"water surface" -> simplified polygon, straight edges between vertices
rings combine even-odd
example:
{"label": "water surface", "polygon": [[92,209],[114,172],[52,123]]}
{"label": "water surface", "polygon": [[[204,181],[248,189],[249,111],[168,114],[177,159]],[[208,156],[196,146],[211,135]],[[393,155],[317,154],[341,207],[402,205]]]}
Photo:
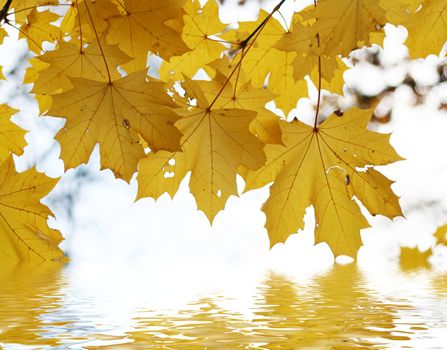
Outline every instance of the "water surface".
{"label": "water surface", "polygon": [[19,266],[0,269],[0,346],[5,349],[230,349],[238,348],[247,349],[445,349],[442,338],[447,332],[447,278],[445,274],[425,269],[405,271],[398,270],[371,273],[351,264],[335,266],[323,272],[304,277],[288,276],[266,270],[253,273],[242,271],[227,275],[217,273],[194,276],[193,272],[178,271],[177,275],[159,268],[152,271],[130,272],[115,266],[103,268],[69,266]]}

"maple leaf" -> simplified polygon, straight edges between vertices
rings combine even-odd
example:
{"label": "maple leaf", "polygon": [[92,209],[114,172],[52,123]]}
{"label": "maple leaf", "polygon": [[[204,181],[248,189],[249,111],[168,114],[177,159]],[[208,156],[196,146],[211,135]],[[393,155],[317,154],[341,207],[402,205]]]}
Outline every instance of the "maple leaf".
{"label": "maple leaf", "polygon": [[184,24],[182,35],[183,40],[191,50],[180,56],[171,58],[168,62],[164,62],[160,68],[159,73],[162,80],[174,79],[181,80],[184,76],[192,78],[200,68],[216,59],[220,57],[225,47],[217,36],[226,29],[227,25],[220,22],[218,14],[219,7],[214,0],[210,0],[201,8],[199,1],[188,1],[184,8],[186,13],[183,18]]}
{"label": "maple leaf", "polygon": [[341,118],[333,114],[319,126],[314,128],[297,120],[291,123],[281,122],[284,145],[266,145],[265,150],[268,160],[263,168],[246,174],[247,190],[260,187],[274,180],[270,190],[270,195],[263,208],[267,218],[266,225],[272,246],[279,242],[284,242],[288,236],[303,228],[303,219],[306,207],[314,205],[316,221],[315,238],[317,243],[327,242],[335,255],[347,255],[355,257],[356,252],[361,245],[360,230],[369,226],[352,196],[356,196],[373,215],[380,214],[392,218],[401,214],[398,199],[390,189],[391,181],[374,169],[373,165],[384,165],[401,159],[388,142],[389,135],[381,134],[367,130],[366,127],[372,111],[355,109],[345,112]]}
{"label": "maple leaf", "polygon": [[323,53],[330,57],[340,55],[348,55],[350,51],[369,43],[370,34],[379,30],[386,24],[386,13],[377,0],[320,0],[314,8],[308,11],[303,15],[306,20],[315,20],[312,29],[315,34],[319,34],[321,44],[324,48]]}
{"label": "maple leaf", "polygon": [[[274,18],[270,18],[267,25],[262,28],[257,35],[256,39],[251,47],[241,48],[241,69],[246,77],[248,77],[254,87],[261,88],[266,84],[266,80],[268,76],[267,84],[270,91],[275,94],[274,100],[277,107],[282,109],[286,115],[291,109],[295,108],[299,98],[306,96],[308,92],[306,80],[296,80],[294,76],[294,71],[291,64],[297,57],[297,52],[291,52],[281,51],[275,48],[276,43],[281,39],[286,31],[280,23]],[[243,43],[249,35],[252,32],[262,24],[269,16],[267,12],[261,11],[258,19],[253,22],[242,22],[234,40]]]}
{"label": "maple leaf", "polygon": [[81,78],[75,78],[71,79],[74,89],[53,96],[53,103],[47,114],[54,116],[67,118],[67,122],[56,138],[61,144],[61,156],[67,168],[72,168],[87,162],[95,145],[100,143],[101,167],[111,169],[115,175],[128,181],[136,170],[138,159],[145,157],[143,147],[139,142],[139,135],[148,143],[152,150],[163,149],[173,151],[179,150],[180,132],[172,125],[179,117],[167,107],[175,105],[165,92],[163,84],[155,81],[146,81],[146,71],[131,74],[123,78],[108,82],[102,82]]}
{"label": "maple leaf", "polygon": [[57,179],[52,179],[31,169],[22,173],[16,173],[12,159],[8,158],[0,167],[0,256],[0,262],[11,263],[15,261],[30,261],[35,262],[63,260],[63,252],[57,247],[63,238],[59,232],[48,227],[47,222],[48,216],[52,214],[47,207],[38,201],[43,197],[57,184]]}
{"label": "maple leaf", "polygon": [[446,224],[437,228],[437,229],[434,234],[435,239],[437,244],[447,245],[447,224]]}
{"label": "maple leaf", "polygon": [[122,15],[117,15],[108,19],[110,26],[107,37],[108,44],[118,44],[120,49],[132,57],[138,58],[142,61],[140,69],[146,66],[147,51],[157,54],[164,59],[168,59],[172,56],[182,54],[188,50],[179,33],[165,23],[183,13],[182,6],[186,0],[166,0],[161,2],[154,0],[145,1],[133,0],[125,0],[119,3],[122,11]]}
{"label": "maple leaf", "polygon": [[107,19],[121,14],[116,4],[121,2],[116,2],[109,0],[103,0],[99,1],[93,0],[72,0],[69,9],[65,15],[60,26],[61,32],[70,34],[71,40],[79,40],[81,43],[86,42],[92,42],[104,32],[105,32],[108,27]]}
{"label": "maple leaf", "polygon": [[439,55],[440,52],[447,39],[447,3],[443,0],[428,0],[423,3],[421,8],[418,12],[414,13],[410,19],[406,20],[403,24],[407,26],[409,34],[406,44],[409,49],[411,57],[424,57],[430,54],[434,54]]}
{"label": "maple leaf", "polygon": [[30,13],[34,12],[39,6],[44,6],[55,5],[59,4],[57,0],[12,0],[10,7],[11,10],[7,14],[14,14],[15,20],[18,23],[25,23]]}
{"label": "maple leaf", "polygon": [[23,148],[27,145],[24,139],[25,131],[15,124],[10,120],[11,116],[18,111],[8,106],[3,104],[4,105],[0,105],[0,165],[13,153],[17,155],[23,154]]}
{"label": "maple leaf", "polygon": [[399,263],[402,270],[406,270],[409,271],[424,268],[430,268],[430,264],[428,260],[433,253],[432,249],[429,249],[423,252],[422,252],[416,247],[412,248],[406,247],[401,247],[399,259]]}
{"label": "maple leaf", "polygon": [[265,108],[266,103],[272,100],[276,96],[268,90],[264,88],[255,88],[249,81],[239,85],[237,80],[234,84],[226,80],[228,79],[218,70],[213,80],[209,81],[202,81],[200,83],[203,94],[208,101],[213,101],[218,96],[214,103],[214,108],[229,108],[249,110],[257,112],[256,117],[249,127],[250,131],[254,134],[264,143],[281,143],[281,131],[279,127],[279,118],[273,113]]}
{"label": "maple leaf", "polygon": [[[236,180],[237,168],[241,165],[249,169],[257,169],[265,162],[265,156],[262,149],[263,145],[249,130],[249,126],[256,116],[256,112],[239,109],[230,109],[214,108],[213,103],[206,98],[202,90],[203,82],[189,80],[183,85],[189,96],[193,96],[197,101],[197,107],[180,109],[176,112],[183,117],[175,124],[183,135],[180,142],[184,153],[151,153],[139,163],[138,184],[139,182],[138,198],[149,196],[156,198],[163,193],[175,194],[180,182],[186,175],[187,171],[192,171],[189,185],[192,193],[196,199],[198,208],[203,211],[211,222],[219,211],[223,209],[227,200],[230,195],[237,195]],[[174,172],[173,178],[168,177],[166,172]]]}
{"label": "maple leaf", "polygon": [[320,76],[323,80],[321,82],[321,88],[330,90],[332,92],[341,94],[344,83],[343,78],[343,72],[348,68],[340,58],[325,55],[327,43],[322,40],[320,34],[315,32],[315,28],[311,24],[315,21],[304,20],[302,13],[295,13],[293,23],[292,29],[288,32],[275,44],[274,48],[284,51],[297,53],[290,65],[293,69],[295,80],[299,81],[309,76],[316,85],[320,84]]}
{"label": "maple leaf", "polygon": [[27,39],[28,45],[31,50],[39,54],[42,50],[42,42],[47,41],[52,42],[59,38],[59,29],[55,26],[49,23],[56,21],[59,17],[58,15],[49,11],[45,11],[39,12],[34,8],[28,15],[26,23],[22,23],[20,27],[20,31],[19,37]]}
{"label": "maple leaf", "polygon": [[[85,48],[76,43],[60,41],[57,49],[53,51],[49,51],[42,55],[32,61],[32,67],[28,69],[24,81],[26,83],[34,83],[32,92],[39,94],[52,94],[69,90],[73,87],[69,78],[87,78],[93,80],[106,82],[109,78],[108,73],[111,79],[118,79],[122,77],[116,68],[117,67],[131,60],[131,58],[118,49],[117,45],[106,45],[102,39],[98,42],[94,41]],[[107,67],[103,63],[107,61]]]}
{"label": "maple leaf", "polygon": [[[108,168],[128,182],[138,168],[139,196],[157,197],[166,192],[173,197],[183,178],[190,172],[190,188],[200,208],[211,222],[231,195],[236,195],[236,174],[242,175],[247,181],[247,189],[256,188],[273,181],[270,197],[264,206],[272,245],[285,240],[303,226],[302,218],[307,207],[314,206],[317,224],[315,241],[328,243],[336,255],[343,254],[354,256],[361,243],[359,231],[368,225],[356,202],[361,202],[371,213],[393,217],[401,214],[397,198],[391,190],[391,182],[374,167],[401,159],[388,143],[388,136],[368,131],[369,111],[350,110],[341,117],[332,116],[319,126],[311,127],[298,121],[286,123],[264,107],[271,101],[286,114],[296,107],[298,99],[308,95],[307,79],[318,87],[318,111],[322,88],[338,94],[343,94],[343,74],[347,68],[343,58],[356,48],[381,41],[384,36],[383,26],[388,22],[405,25],[409,31],[408,45],[412,57],[439,54],[446,39],[447,8],[444,0],[321,0],[294,14],[291,28],[287,29],[274,17],[285,0],[280,1],[270,14],[262,10],[255,21],[241,22],[236,30],[220,21],[218,1],[178,0],[155,1],[123,0],[68,0],[60,4],[58,0],[7,0],[0,11],[0,23],[17,29],[35,55],[23,81],[34,84],[32,89],[41,112],[68,119],[56,138],[61,143],[61,157],[68,169],[87,162],[95,145],[99,143],[102,168]],[[9,164],[11,154],[22,154],[24,145],[24,131],[10,121],[14,109],[0,105],[0,163]],[[146,65],[155,56],[162,61],[160,69],[151,67],[150,74],[158,72],[161,82],[185,81],[186,98],[179,97],[175,87],[167,93],[164,83],[147,78]],[[209,75],[210,81],[190,80],[201,68]],[[0,27],[0,42],[8,34]],[[42,46],[54,48],[42,54]]]}

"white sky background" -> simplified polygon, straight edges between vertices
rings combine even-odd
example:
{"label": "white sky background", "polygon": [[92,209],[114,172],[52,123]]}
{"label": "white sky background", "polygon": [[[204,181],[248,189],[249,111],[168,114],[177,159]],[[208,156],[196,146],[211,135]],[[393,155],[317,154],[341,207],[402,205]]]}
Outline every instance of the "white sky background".
{"label": "white sky background", "polygon": [[[125,181],[115,179],[110,171],[99,171],[98,151],[86,167],[93,176],[95,181],[86,181],[81,187],[74,179],[74,170],[67,172],[50,196],[54,198],[63,193],[79,189],[78,197],[74,198],[71,218],[66,215],[66,209],[62,204],[50,206],[57,218],[51,224],[60,229],[66,239],[62,246],[73,260],[82,262],[103,261],[120,261],[141,266],[159,265],[168,266],[187,263],[206,269],[210,266],[225,266],[238,271],[250,266],[263,267],[268,266],[283,270],[296,270],[303,266],[325,267],[332,263],[332,256],[328,247],[324,245],[313,246],[313,228],[312,209],[308,212],[305,231],[289,237],[285,245],[279,244],[270,251],[267,234],[264,228],[265,217],[260,209],[268,194],[268,188],[243,194],[240,198],[231,197],[224,212],[219,213],[212,228],[203,213],[197,211],[195,202],[184,181],[173,201],[165,194],[156,202],[150,198],[134,202],[137,186],[134,178],[129,186]],[[401,203],[406,219],[399,218],[392,221],[381,217],[367,217],[373,228],[361,232],[365,245],[360,251],[359,260],[362,264],[377,264],[398,257],[399,245],[427,247],[433,243],[431,235],[439,225],[447,223],[447,136],[447,113],[438,111],[438,100],[447,101],[446,86],[431,91],[426,104],[416,107],[412,106],[412,96],[405,88],[399,89],[392,101],[393,118],[391,123],[380,128],[384,132],[394,131],[390,142],[406,160],[383,168],[383,172],[397,182],[392,187],[401,198]],[[0,64],[5,67],[3,71],[8,78],[8,82],[0,82],[0,103],[6,102],[21,111],[13,120],[29,131],[26,137],[29,145],[23,157],[15,158],[18,169],[23,170],[37,163],[37,169],[51,176],[63,175],[63,162],[58,160],[59,146],[52,138],[62,123],[58,118],[38,117],[37,105],[31,97],[22,93],[26,89],[17,82],[17,75],[11,74],[11,70],[26,50],[26,44],[7,38],[0,48]],[[369,93],[380,92],[387,82],[398,82],[406,71],[406,49],[402,44],[406,35],[405,30],[387,27],[387,37],[382,58],[388,67],[384,72],[370,65],[360,65],[345,74],[345,80]],[[248,1],[242,12],[236,5],[237,1],[227,1],[221,16],[226,23],[240,15],[245,19],[254,19],[258,6],[258,1]],[[410,73],[428,85],[433,84],[435,58],[431,57],[425,62],[412,62]],[[293,113],[304,121],[312,116],[316,95],[313,89],[311,99],[302,99]],[[288,0],[281,11],[286,14],[291,8]]]}

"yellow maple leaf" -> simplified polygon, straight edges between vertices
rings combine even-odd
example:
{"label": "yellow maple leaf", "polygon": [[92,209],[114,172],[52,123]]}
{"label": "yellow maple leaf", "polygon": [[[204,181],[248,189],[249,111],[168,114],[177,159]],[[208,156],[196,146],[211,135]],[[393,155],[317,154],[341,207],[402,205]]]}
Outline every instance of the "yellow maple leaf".
{"label": "yellow maple leaf", "polygon": [[254,172],[249,172],[246,177],[248,189],[258,188],[274,181],[270,189],[270,196],[263,208],[267,218],[266,225],[272,246],[279,242],[283,242],[292,234],[303,228],[303,219],[306,208],[313,204],[316,221],[315,238],[317,243],[327,242],[335,255],[347,255],[355,257],[356,252],[361,245],[360,230],[369,226],[352,196],[356,196],[371,213],[384,215],[391,218],[402,214],[397,199],[390,189],[391,181],[371,167],[390,163],[401,159],[388,142],[389,135],[368,131],[366,127],[372,111],[354,109],[344,113],[341,118],[333,114],[323,123],[315,128],[296,120],[290,123],[281,122],[284,145],[267,145],[265,149],[267,156],[267,161],[264,167]]}
{"label": "yellow maple leaf", "polygon": [[11,3],[10,8],[8,12],[8,16],[13,14],[17,23],[25,23],[27,19],[31,12],[35,11],[39,6],[49,6],[58,4],[58,0],[13,0]]}
{"label": "yellow maple leaf", "polygon": [[[57,49],[53,51],[49,51],[35,59],[31,61],[32,67],[28,69],[24,81],[28,83],[34,82],[32,92],[39,94],[53,94],[58,92],[67,91],[73,87],[69,78],[86,78],[94,80],[106,82],[109,78],[114,79],[120,79],[122,75],[118,72],[117,67],[131,60],[131,58],[118,49],[117,45],[106,45],[102,39],[100,42],[94,41],[89,44],[87,48],[80,47],[79,43],[74,44],[70,42],[60,41]],[[106,67],[104,62],[108,62]]]}
{"label": "yellow maple leaf", "polygon": [[10,157],[0,167],[0,258],[0,262],[11,263],[17,261],[41,262],[46,261],[59,261],[64,259],[63,252],[57,247],[63,238],[59,232],[48,227],[47,220],[51,212],[46,206],[40,203],[40,199],[46,195],[57,184],[57,179],[52,179],[31,169],[22,173],[16,173],[13,162]]}
{"label": "yellow maple leaf", "polygon": [[321,57],[321,77],[327,80],[330,80],[337,65],[335,61],[329,57],[324,56],[325,47],[326,43],[322,40],[319,40],[319,35],[312,26],[315,21],[304,20],[302,12],[294,13],[292,24],[292,28],[287,32],[283,36],[275,45],[275,48],[285,51],[296,51],[297,55],[292,63],[295,80],[302,80],[306,75],[310,75],[313,71],[318,69],[318,61]]}
{"label": "yellow maple leaf", "polygon": [[227,25],[220,22],[218,12],[219,8],[215,0],[207,1],[202,9],[199,1],[191,1],[187,2],[184,8],[186,13],[183,18],[184,24],[182,35],[183,40],[191,50],[180,56],[172,57],[168,62],[164,62],[159,70],[160,78],[165,81],[169,79],[180,80],[185,76],[190,78],[194,76],[198,70],[219,57],[226,48],[217,37],[226,29]]}
{"label": "yellow maple leaf", "polygon": [[148,51],[157,54],[162,58],[167,59],[174,55],[180,55],[186,52],[188,48],[183,41],[179,32],[168,26],[166,22],[177,17],[183,13],[182,6],[186,0],[165,0],[163,1],[151,0],[142,1],[138,0],[126,0],[119,3],[122,14],[114,16],[108,19],[110,26],[107,37],[108,44],[118,44],[121,49],[130,56],[139,59],[141,65],[140,70],[146,66],[147,55]]}
{"label": "yellow maple leaf", "polygon": [[103,0],[99,1],[93,0],[71,0],[69,9],[65,15],[60,25],[61,32],[70,35],[72,41],[78,40],[82,42],[92,42],[105,31],[108,27],[107,19],[121,14],[117,6],[117,2],[110,0]]}
{"label": "yellow maple leaf", "polygon": [[436,243],[438,244],[447,245],[447,224],[446,224],[437,228],[437,229],[434,234],[434,236],[436,239]]}
{"label": "yellow maple leaf", "polygon": [[56,14],[49,11],[38,12],[35,8],[28,14],[26,23],[20,23],[19,37],[27,40],[29,49],[39,54],[42,50],[42,42],[47,41],[52,42],[58,39],[60,33],[58,28],[50,23],[59,19],[59,15]]}
{"label": "yellow maple leaf", "polygon": [[[274,18],[270,18],[267,23],[253,39],[253,44],[241,49],[240,54],[242,61],[240,65],[244,74],[251,82],[254,87],[261,88],[265,85],[268,76],[267,85],[270,91],[275,94],[274,100],[277,107],[283,110],[287,114],[296,106],[298,99],[307,95],[308,91],[306,81],[302,80],[296,80],[294,76],[294,71],[291,65],[297,56],[297,52],[293,51],[288,52],[279,50],[275,48],[276,43],[281,39],[286,31],[280,23]],[[244,44],[245,39],[270,15],[266,12],[261,10],[259,18],[256,21],[239,23],[241,24],[234,40]],[[235,57],[234,64],[238,64],[238,59]]]}
{"label": "yellow maple leaf", "polygon": [[141,71],[111,82],[102,82],[81,78],[72,78],[73,89],[53,96],[53,104],[47,114],[66,118],[67,122],[64,127],[56,136],[61,145],[61,156],[67,168],[72,168],[87,162],[95,145],[100,143],[101,167],[111,169],[115,175],[128,181],[136,170],[138,160],[144,157],[144,150],[139,140],[139,135],[148,143],[152,150],[163,149],[173,151],[178,150],[180,134],[173,124],[179,117],[167,107],[174,105],[170,97],[166,94],[162,83],[153,81],[146,81],[146,71]]}
{"label": "yellow maple leaf", "polygon": [[312,27],[315,34],[319,34],[322,48],[324,47],[323,53],[327,56],[348,55],[351,50],[358,48],[364,45],[370,44],[369,39],[371,32],[380,31],[386,23],[386,13],[377,0],[319,0],[314,9],[307,11],[304,15],[305,20],[314,20]]}
{"label": "yellow maple leaf", "polygon": [[276,96],[268,90],[264,88],[256,88],[248,81],[244,83],[238,83],[237,79],[235,83],[227,82],[227,78],[218,71],[217,71],[213,80],[209,81],[200,81],[202,92],[208,101],[212,101],[216,99],[214,103],[214,108],[228,108],[249,110],[257,112],[256,117],[250,125],[250,131],[257,136],[264,143],[281,143],[281,131],[279,127],[279,117],[265,108],[266,103],[272,100]]}
{"label": "yellow maple leaf", "polygon": [[24,139],[25,131],[15,124],[10,120],[11,116],[18,111],[6,105],[2,104],[0,107],[0,165],[13,153],[17,155],[23,154],[23,148],[27,145]]}
{"label": "yellow maple leaf", "polygon": [[330,90],[332,92],[341,94],[342,92],[344,83],[343,78],[343,74],[347,67],[339,57],[335,56],[328,56],[324,54],[328,43],[321,39],[320,33],[316,33],[315,28],[311,25],[316,21],[305,21],[301,12],[294,14],[294,17],[292,29],[288,32],[275,44],[275,48],[284,51],[297,53],[290,65],[293,69],[295,80],[299,81],[305,78],[305,76],[309,76],[317,87],[321,76],[321,88]]}
{"label": "yellow maple leaf", "polygon": [[422,5],[421,9],[415,13],[403,24],[407,26],[409,34],[406,44],[408,47],[410,52],[410,56],[414,58],[424,57],[430,54],[439,55],[443,46],[447,40],[447,2],[443,0],[427,0]]}
{"label": "yellow maple leaf", "polygon": [[432,249],[428,249],[427,251],[422,252],[416,247],[412,248],[406,247],[401,247],[399,259],[400,269],[409,271],[413,270],[430,268],[429,258],[431,257],[433,253]]}
{"label": "yellow maple leaf", "polygon": [[256,115],[256,112],[239,109],[229,109],[215,108],[211,101],[206,98],[202,90],[202,82],[189,80],[184,86],[189,95],[194,97],[197,101],[197,106],[182,109],[176,112],[183,117],[175,124],[182,133],[181,143],[183,152],[172,153],[166,152],[151,153],[139,163],[138,184],[139,182],[138,198],[149,196],[157,197],[165,192],[174,195],[181,180],[185,177],[187,172],[192,171],[189,185],[192,193],[196,199],[198,208],[203,211],[211,222],[219,211],[223,209],[227,200],[230,195],[237,195],[236,180],[237,168],[241,165],[249,169],[257,169],[265,162],[265,155],[262,150],[263,144],[248,130]]}

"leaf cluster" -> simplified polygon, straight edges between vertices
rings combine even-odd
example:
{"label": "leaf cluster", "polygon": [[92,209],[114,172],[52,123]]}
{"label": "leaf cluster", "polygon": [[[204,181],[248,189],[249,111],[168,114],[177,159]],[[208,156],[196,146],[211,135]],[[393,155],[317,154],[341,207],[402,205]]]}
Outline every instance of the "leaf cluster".
{"label": "leaf cluster", "polygon": [[[314,206],[316,222],[315,242],[327,242],[335,255],[355,255],[361,245],[360,230],[369,225],[359,208],[359,202],[373,215],[381,214],[390,218],[402,215],[397,196],[391,190],[392,182],[375,168],[401,159],[389,142],[389,136],[368,130],[373,109],[336,110],[324,121],[320,112],[322,89],[342,96],[348,55],[355,49],[383,42],[385,23],[407,26],[409,34],[408,45],[411,57],[424,57],[429,54],[440,54],[447,37],[447,7],[444,0],[321,0],[295,13],[289,26],[278,15],[285,0],[280,0],[271,12],[261,11],[258,20],[238,23],[238,28],[220,21],[218,2],[209,0],[202,5],[199,0],[6,0],[0,12],[0,41],[15,29],[33,54],[24,79],[24,84],[34,84],[31,91],[38,103],[41,114],[66,119],[65,125],[56,135],[66,170],[87,162],[95,146],[99,144],[101,166],[127,182],[137,173],[139,197],[158,197],[165,193],[174,196],[182,180],[190,173],[189,186],[199,208],[212,222],[230,196],[237,196],[236,177],[241,175],[246,183],[246,191],[272,183],[269,198],[263,206],[271,245],[284,241],[304,226],[303,217],[307,207]],[[0,258],[61,259],[60,234],[47,227],[46,218],[50,213],[39,201],[57,182],[31,170],[21,174],[15,172],[11,156],[23,154],[24,132],[10,120],[15,111],[3,104],[0,108],[0,178],[2,182],[0,197]],[[282,118],[265,107],[272,102],[286,115],[295,108],[299,99],[308,96],[308,84],[317,86],[318,98],[313,125],[308,125],[297,119]],[[148,62],[161,62],[155,75],[148,77]]]}

